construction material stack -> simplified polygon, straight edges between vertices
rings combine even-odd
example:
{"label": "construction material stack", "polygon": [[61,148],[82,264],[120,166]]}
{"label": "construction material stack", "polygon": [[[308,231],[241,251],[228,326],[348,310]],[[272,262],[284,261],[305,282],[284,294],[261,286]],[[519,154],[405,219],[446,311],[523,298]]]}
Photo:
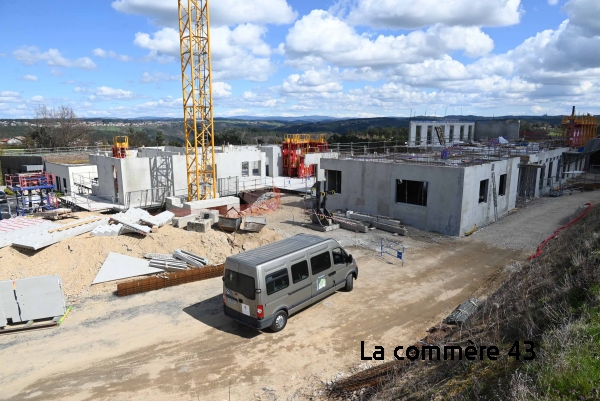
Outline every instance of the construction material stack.
{"label": "construction material stack", "polygon": [[25,216],[36,212],[40,212],[57,209],[58,200],[54,193],[56,179],[54,174],[42,173],[33,173],[29,174],[14,174],[5,176],[5,182],[8,188],[15,193],[16,199],[16,209],[17,215]]}
{"label": "construction material stack", "polygon": [[314,138],[309,134],[289,134],[285,136],[282,146],[283,171],[285,176],[302,178],[315,176],[314,165],[305,165],[305,155],[311,153],[322,153],[328,151],[328,144],[324,135],[319,135]]}

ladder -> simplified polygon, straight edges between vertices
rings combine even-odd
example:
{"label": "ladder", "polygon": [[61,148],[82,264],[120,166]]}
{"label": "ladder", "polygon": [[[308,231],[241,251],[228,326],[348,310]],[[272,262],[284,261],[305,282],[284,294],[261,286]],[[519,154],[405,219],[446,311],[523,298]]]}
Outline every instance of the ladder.
{"label": "ladder", "polygon": [[495,221],[498,221],[497,200],[497,194],[495,176],[495,172],[492,172],[492,192],[493,196],[494,212]]}
{"label": "ladder", "polygon": [[444,135],[441,128],[442,127],[436,126],[435,129],[440,145],[445,146],[446,146],[446,143]]}

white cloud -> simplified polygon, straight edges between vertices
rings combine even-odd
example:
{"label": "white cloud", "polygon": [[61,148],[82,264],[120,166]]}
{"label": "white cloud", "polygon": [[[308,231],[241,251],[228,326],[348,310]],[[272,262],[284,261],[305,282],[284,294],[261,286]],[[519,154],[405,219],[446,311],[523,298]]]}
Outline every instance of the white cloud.
{"label": "white cloud", "polygon": [[28,47],[24,47],[13,52],[13,56],[19,61],[20,61],[26,65],[34,65],[41,61],[45,61],[49,66],[66,67],[73,67],[83,69],[94,69],[97,67],[91,59],[87,57],[84,57],[73,60],[68,59],[62,56],[58,49],[50,49],[46,52],[42,52],[36,47],[30,46]]}
{"label": "white cloud", "polygon": [[490,52],[494,46],[492,39],[477,27],[451,27],[436,25],[425,31],[413,31],[406,35],[392,36],[379,35],[374,39],[365,34],[360,35],[347,23],[323,10],[313,10],[310,14],[303,17],[289,30],[286,40],[286,53],[292,58],[317,57],[337,66],[382,68],[402,63],[415,63],[430,58],[440,58],[450,51],[463,50],[465,55],[472,57],[482,56]]}
{"label": "white cloud", "polygon": [[43,103],[45,101],[44,97],[40,95],[36,95],[31,98],[30,101],[36,103]]}
{"label": "white cloud", "polygon": [[479,27],[484,26],[505,26],[519,23],[521,12],[520,0],[385,0],[354,0],[347,20],[354,25],[365,25],[378,28],[397,28],[410,29],[421,28],[437,24],[466,27],[473,26]]}
{"label": "white cloud", "polygon": [[22,101],[22,98],[20,93],[12,91],[0,91],[0,103],[16,103]]}
{"label": "white cloud", "polygon": [[554,5],[558,4],[558,1],[560,0],[548,0],[548,4],[550,5]]}
{"label": "white cloud", "polygon": [[87,98],[92,101],[119,100],[133,100],[136,96],[132,93],[134,92],[121,89],[112,88],[107,86],[101,86],[93,90],[80,87],[73,88],[76,93],[90,93],[92,94]]}
{"label": "white cloud", "polygon": [[288,77],[280,88],[282,92],[287,93],[321,92],[338,92],[343,90],[342,84],[336,80],[337,71],[334,71],[330,68],[326,70],[310,70],[305,72],[301,75],[297,74],[293,74]]}
{"label": "white cloud", "polygon": [[28,75],[23,76],[22,80],[30,81],[34,82],[38,80],[38,78],[37,76],[26,74]]}
{"label": "white cloud", "polygon": [[0,53],[0,57],[6,57],[6,54],[4,53]]}
{"label": "white cloud", "polygon": [[144,72],[140,81],[142,83],[152,83],[163,82],[180,81],[182,76],[173,75],[169,75],[164,73],[159,72],[155,72],[151,74],[147,72]]}
{"label": "white cloud", "polygon": [[213,95],[217,98],[221,98],[230,97],[231,95],[232,86],[224,82],[213,82],[212,86],[213,90]]}
{"label": "white cloud", "polygon": [[97,48],[93,50],[93,54],[97,57],[104,58],[111,58],[119,60],[125,62],[130,61],[133,59],[131,57],[124,55],[120,55],[115,52],[111,50],[105,50],[101,48]]}
{"label": "white cloud", "polygon": [[[211,29],[211,42],[212,64],[215,79],[221,80],[232,79],[247,79],[253,81],[266,81],[274,69],[268,57],[271,51],[270,47],[264,42],[262,38],[266,32],[265,28],[250,24],[243,24],[233,29],[223,26]],[[154,57],[172,57],[172,59],[179,58],[180,49],[179,34],[177,30],[170,28],[164,28],[152,34],[144,33],[136,33],[134,43],[139,47],[150,50]]]}
{"label": "white cloud", "polygon": [[[287,24],[293,22],[297,15],[285,0],[222,0],[210,2],[210,9],[211,25],[215,27],[221,25],[233,25],[246,23],[265,24]],[[112,7],[118,11],[129,14],[143,15],[153,19],[155,24],[159,26],[176,27],[178,19],[178,1],[152,0],[117,0],[112,2]]]}

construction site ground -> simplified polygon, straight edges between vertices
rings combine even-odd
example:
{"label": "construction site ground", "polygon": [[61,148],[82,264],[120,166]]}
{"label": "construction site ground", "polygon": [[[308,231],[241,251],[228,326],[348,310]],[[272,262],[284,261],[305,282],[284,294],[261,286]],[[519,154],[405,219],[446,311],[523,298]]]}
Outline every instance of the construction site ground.
{"label": "construction site ground", "polygon": [[[527,259],[541,241],[570,219],[585,202],[600,200],[600,190],[552,198],[543,198],[468,237],[452,238],[408,228],[407,237],[396,236],[376,230],[364,235],[343,230],[322,233],[306,229],[301,197],[283,196],[281,209],[267,215],[268,225],[261,233],[232,235],[216,231],[204,234],[164,227],[142,239],[131,236],[96,238],[86,235],[59,243],[36,253],[26,254],[10,248],[0,250],[3,279],[45,274],[60,274],[75,308],[59,328],[0,336],[0,352],[4,368],[0,374],[0,399],[21,400],[164,400],[294,400],[319,399],[325,383],[372,365],[360,359],[360,342],[365,341],[367,351],[380,344],[386,348],[386,361],[393,359],[392,350],[399,345],[406,346],[425,336],[425,329],[439,322],[464,300],[471,297],[485,297],[501,283],[507,264]],[[112,251],[139,257],[145,252],[171,252],[177,248],[184,248],[220,262],[229,255],[302,232],[334,237],[356,258],[360,271],[353,292],[338,292],[290,318],[287,327],[280,333],[259,332],[236,323],[222,313],[222,280],[217,278],[123,298],[114,295],[116,284],[89,285],[106,255]],[[379,245],[381,237],[406,245],[405,264],[390,256],[379,257]]]}

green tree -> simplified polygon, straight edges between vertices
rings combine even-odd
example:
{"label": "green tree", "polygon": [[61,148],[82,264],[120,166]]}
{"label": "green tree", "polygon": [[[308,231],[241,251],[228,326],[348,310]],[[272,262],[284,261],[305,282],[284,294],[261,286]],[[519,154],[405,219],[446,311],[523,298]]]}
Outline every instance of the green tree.
{"label": "green tree", "polygon": [[163,131],[159,130],[158,130],[156,134],[156,142],[157,146],[164,146],[165,140],[163,133]]}

